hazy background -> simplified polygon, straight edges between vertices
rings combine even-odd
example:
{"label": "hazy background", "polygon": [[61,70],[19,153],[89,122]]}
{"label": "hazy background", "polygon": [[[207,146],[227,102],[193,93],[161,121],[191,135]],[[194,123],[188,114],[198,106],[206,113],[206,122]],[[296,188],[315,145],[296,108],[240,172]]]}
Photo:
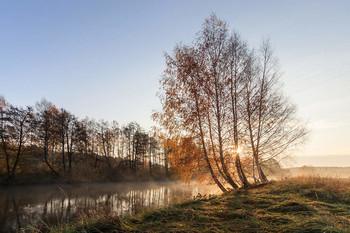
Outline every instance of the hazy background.
{"label": "hazy background", "polygon": [[257,47],[263,38],[269,37],[280,60],[285,93],[297,104],[299,116],[308,122],[311,130],[309,142],[296,153],[295,165],[350,166],[350,104],[350,26],[350,1],[252,1],[246,2],[226,1],[109,1],[65,0],[67,1],[0,1],[0,93],[13,105],[32,105],[43,97],[81,117],[87,116],[97,119],[116,120],[121,124],[137,120],[146,130],[154,124],[150,118],[153,109],[160,108],[159,101],[155,95],[159,86],[158,81],[165,67],[163,52],[170,52],[177,42],[191,42],[204,20],[213,12],[226,21],[246,38],[250,44]]}

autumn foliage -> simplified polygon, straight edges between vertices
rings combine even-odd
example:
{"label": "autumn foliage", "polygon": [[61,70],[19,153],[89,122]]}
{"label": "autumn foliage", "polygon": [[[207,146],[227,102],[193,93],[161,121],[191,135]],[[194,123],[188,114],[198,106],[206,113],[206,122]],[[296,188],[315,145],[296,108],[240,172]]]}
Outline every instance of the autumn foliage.
{"label": "autumn foliage", "polygon": [[162,105],[162,111],[158,112],[153,115],[163,128],[163,133],[165,142],[169,148],[168,158],[172,166],[186,181],[192,176],[207,178],[218,185],[222,191],[226,191],[228,187],[235,188],[268,181],[262,167],[264,163],[292,150],[299,144],[303,142],[308,132],[296,116],[295,107],[284,96],[280,88],[278,66],[277,60],[274,56],[268,41],[263,42],[260,49],[256,50],[250,48],[237,32],[230,33],[227,24],[214,15],[206,19],[201,30],[191,45],[177,44],[171,55],[165,53],[165,58],[167,67],[160,82],[161,86],[159,95]]}

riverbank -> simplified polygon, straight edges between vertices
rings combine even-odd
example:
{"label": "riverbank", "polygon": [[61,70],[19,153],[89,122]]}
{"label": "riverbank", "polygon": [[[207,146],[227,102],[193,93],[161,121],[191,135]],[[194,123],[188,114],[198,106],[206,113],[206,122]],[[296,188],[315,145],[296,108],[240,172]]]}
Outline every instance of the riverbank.
{"label": "riverbank", "polygon": [[[350,179],[308,178],[303,177],[279,181],[262,187],[245,190],[232,191],[222,195],[201,198],[196,200],[173,205],[163,209],[150,210],[138,215],[119,218],[110,214],[98,214],[89,217],[82,215],[80,221],[70,224],[66,224],[45,230],[52,232],[350,232]],[[35,228],[28,228],[28,230],[35,230]]]}
{"label": "riverbank", "polygon": [[202,193],[215,194],[220,193],[218,189],[215,185],[205,185],[194,183],[190,185],[177,181],[153,181],[149,182],[123,182],[64,184],[26,185],[0,187],[0,232],[21,232],[21,229],[29,225],[34,225],[41,229],[45,229],[65,223],[73,223],[81,220],[83,215],[85,220],[87,216],[92,217],[107,215],[111,214],[120,216],[133,215],[140,213],[149,208],[163,208],[172,204],[182,202],[186,200],[192,200],[197,193]]}

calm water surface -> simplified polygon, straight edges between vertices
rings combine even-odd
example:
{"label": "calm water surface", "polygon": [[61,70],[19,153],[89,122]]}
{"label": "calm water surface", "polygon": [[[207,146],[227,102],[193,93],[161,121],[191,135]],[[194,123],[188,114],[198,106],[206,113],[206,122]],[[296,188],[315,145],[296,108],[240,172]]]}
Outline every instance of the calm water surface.
{"label": "calm water surface", "polygon": [[0,187],[0,232],[15,232],[29,224],[44,223],[50,226],[54,225],[58,223],[69,222],[77,218],[83,213],[92,213],[97,210],[106,211],[106,209],[110,210],[119,215],[131,214],[135,214],[147,208],[154,207],[163,207],[175,202],[192,199],[199,193],[203,194],[216,194],[220,193],[216,186],[195,184],[190,185],[173,182],[144,182],[134,183],[109,183],[62,185],[43,185],[8,187]]}

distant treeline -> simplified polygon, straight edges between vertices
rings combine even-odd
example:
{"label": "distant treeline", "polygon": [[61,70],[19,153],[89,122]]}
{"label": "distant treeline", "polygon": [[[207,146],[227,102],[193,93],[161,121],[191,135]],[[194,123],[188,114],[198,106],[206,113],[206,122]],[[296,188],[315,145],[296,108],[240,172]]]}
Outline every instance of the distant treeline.
{"label": "distant treeline", "polygon": [[128,177],[154,177],[168,175],[168,165],[166,157],[166,150],[162,147],[160,142],[153,134],[145,132],[138,123],[132,122],[122,127],[118,125],[117,121],[110,122],[102,120],[98,121],[86,118],[80,119],[63,108],[58,108],[53,104],[45,100],[40,101],[33,107],[17,107],[10,104],[5,104],[4,98],[0,97],[1,102],[0,109],[0,135],[1,139],[0,148],[0,180],[5,181],[20,180],[24,182],[44,182],[48,179],[54,178],[77,181],[86,180],[119,180]]}

